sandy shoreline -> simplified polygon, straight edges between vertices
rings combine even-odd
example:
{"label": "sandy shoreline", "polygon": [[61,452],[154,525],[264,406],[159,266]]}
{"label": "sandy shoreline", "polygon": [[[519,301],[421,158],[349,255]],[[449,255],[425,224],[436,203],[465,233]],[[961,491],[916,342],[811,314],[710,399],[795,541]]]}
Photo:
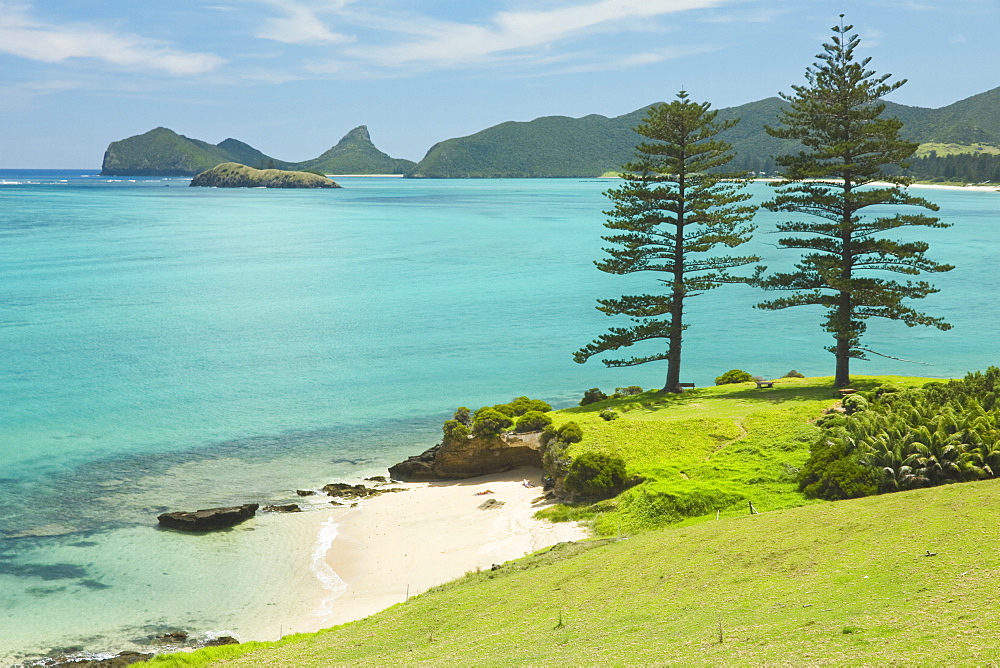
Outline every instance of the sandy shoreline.
{"label": "sandy shoreline", "polygon": [[[522,469],[460,481],[392,485],[407,488],[406,492],[390,493],[359,503],[357,507],[334,510],[331,516],[337,533],[326,556],[326,562],[343,582],[341,595],[325,602],[311,630],[361,619],[467,573],[519,557],[557,543],[585,538],[588,532],[575,523],[551,523],[535,519],[533,514],[550,503],[542,498],[539,469]],[[484,510],[478,508],[487,498],[503,502],[502,507]],[[526,478],[536,486],[527,489],[521,482]]]}

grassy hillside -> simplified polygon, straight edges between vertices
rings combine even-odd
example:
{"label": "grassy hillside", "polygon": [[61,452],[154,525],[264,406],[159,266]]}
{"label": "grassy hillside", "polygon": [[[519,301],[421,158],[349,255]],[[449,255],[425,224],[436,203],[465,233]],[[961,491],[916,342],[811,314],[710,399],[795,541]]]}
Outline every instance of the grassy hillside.
{"label": "grassy hillside", "polygon": [[[772,390],[758,390],[751,384],[705,388],[674,398],[648,393],[557,412],[557,421],[575,420],[585,428],[581,448],[612,448],[650,480],[639,487],[672,485],[676,492],[708,485],[750,494],[760,514],[751,515],[743,500],[688,521],[636,533],[624,529],[630,510],[605,504],[605,521],[618,513],[621,529],[608,538],[553,548],[489,572],[473,573],[364,620],[314,634],[289,637],[278,643],[249,643],[154,659],[157,665],[380,665],[405,664],[468,665],[636,663],[726,664],[989,663],[1000,660],[1000,650],[992,640],[1000,623],[990,612],[1000,571],[1000,555],[995,548],[995,511],[1000,481],[968,483],[839,502],[806,502],[795,490],[787,469],[803,458],[815,429],[808,420],[833,402],[830,379],[783,380]],[[921,378],[855,378],[859,389],[885,383],[920,385]],[[612,407],[621,417],[607,422],[598,415]]]}
{"label": "grassy hillside", "polygon": [[192,655],[158,658],[156,665],[201,665],[215,659],[222,665],[453,665],[652,664],[979,665],[1000,662],[1000,648],[994,640],[1000,624],[994,612],[1000,560],[996,547],[995,511],[1000,482],[963,484],[850,501],[835,502],[654,531],[585,548],[565,546],[445,585],[372,617],[311,636],[290,637],[279,644],[250,644],[205,650]]}
{"label": "grassy hillside", "polygon": [[[573,457],[587,451],[603,451],[623,458],[630,474],[641,476],[645,481],[609,501],[578,508],[558,506],[545,513],[551,518],[591,519],[598,534],[609,535],[653,528],[687,519],[710,516],[738,516],[747,512],[750,502],[761,512],[797,506],[808,502],[797,489],[797,472],[810,454],[809,446],[819,433],[812,422],[837,400],[832,389],[832,378],[780,379],[772,389],[757,389],[754,382],[703,388],[676,395],[649,392],[641,395],[607,400],[554,413],[556,426],[572,419],[584,429],[584,439],[569,451]],[[853,388],[867,389],[888,381],[907,386],[923,384],[923,379],[854,376]],[[620,414],[618,418],[607,422],[599,414],[608,408]]]}

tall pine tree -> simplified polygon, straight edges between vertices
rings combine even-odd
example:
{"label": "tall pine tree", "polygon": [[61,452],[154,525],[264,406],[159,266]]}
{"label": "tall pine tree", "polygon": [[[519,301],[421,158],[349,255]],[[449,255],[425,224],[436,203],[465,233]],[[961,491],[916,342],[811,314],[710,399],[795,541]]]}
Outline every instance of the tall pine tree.
{"label": "tall pine tree", "polygon": [[[948,271],[954,267],[933,262],[924,255],[929,245],[922,241],[903,242],[881,238],[881,233],[903,227],[949,227],[939,219],[919,213],[886,213],[885,206],[914,206],[937,212],[938,207],[925,199],[908,195],[909,179],[887,173],[886,166],[904,166],[918,145],[898,138],[902,121],[882,116],[885,106],[881,99],[904,84],[905,80],[889,83],[890,74],[878,75],[867,68],[870,58],[855,62],[853,54],[860,41],[842,22],[818,59],[805,73],[807,85],[793,87],[794,95],[781,95],[790,105],[780,116],[781,127],[765,129],[774,137],[799,140],[804,148],[797,154],[777,157],[783,181],[777,184],[777,197],[763,205],[770,210],[814,217],[780,223],[777,230],[802,235],[779,239],[780,246],[806,251],[793,272],[776,273],[758,282],[766,290],[789,290],[793,294],[757,305],[762,309],[778,309],[817,304],[827,310],[824,328],[834,336],[835,344],[828,348],[836,357],[835,386],[846,387],[850,382],[850,359],[867,359],[860,343],[868,318],[878,317],[947,330],[951,325],[906,306],[903,300],[922,298],[939,291],[926,281],[901,281],[869,275],[874,271],[908,275]],[[880,207],[877,213],[868,213],[869,207]]]}
{"label": "tall pine tree", "polygon": [[725,177],[711,172],[724,166],[732,160],[731,146],[716,136],[737,121],[718,122],[708,103],[693,103],[682,90],[673,102],[652,107],[635,131],[650,140],[636,146],[636,160],[624,166],[624,186],[606,193],[614,204],[605,227],[613,232],[601,238],[613,245],[604,249],[611,257],[595,262],[599,270],[613,274],[656,272],[663,290],[655,293],[598,300],[598,309],[610,316],[626,315],[635,323],[628,327],[614,328],[574,354],[575,361],[583,363],[596,354],[617,350],[647,340],[664,338],[668,340],[667,351],[626,359],[602,360],[609,367],[629,366],[667,359],[665,391],[679,391],[684,305],[685,299],[728,282],[747,281],[728,275],[727,270],[759,261],[759,257],[710,256],[717,246],[736,247],[749,240],[754,229],[749,223],[757,207],[744,204],[751,196],[743,191],[746,182],[742,175]]}

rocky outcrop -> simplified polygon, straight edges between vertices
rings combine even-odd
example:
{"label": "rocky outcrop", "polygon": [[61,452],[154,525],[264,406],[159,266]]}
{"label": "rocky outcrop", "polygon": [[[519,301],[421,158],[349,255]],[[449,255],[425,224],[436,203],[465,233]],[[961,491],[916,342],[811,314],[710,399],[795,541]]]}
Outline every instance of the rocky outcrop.
{"label": "rocky outcrop", "polygon": [[211,531],[231,527],[253,517],[260,506],[255,503],[238,506],[206,509],[190,512],[181,511],[165,513],[158,516],[159,526],[187,531]]}
{"label": "rocky outcrop", "polygon": [[301,508],[298,504],[271,505],[267,505],[262,508],[262,512],[277,512],[281,513],[298,512],[302,512]]}
{"label": "rocky outcrop", "polygon": [[505,434],[500,438],[492,439],[468,438],[457,442],[448,441],[437,445],[419,455],[411,457],[389,468],[390,477],[404,481],[429,481],[468,478],[511,470],[523,466],[542,468],[539,433]]}
{"label": "rocky outcrop", "polygon": [[232,162],[226,162],[218,165],[199,174],[192,179],[189,186],[198,187],[250,188],[341,188],[336,182],[324,176],[308,172],[279,170],[275,169],[256,169]]}

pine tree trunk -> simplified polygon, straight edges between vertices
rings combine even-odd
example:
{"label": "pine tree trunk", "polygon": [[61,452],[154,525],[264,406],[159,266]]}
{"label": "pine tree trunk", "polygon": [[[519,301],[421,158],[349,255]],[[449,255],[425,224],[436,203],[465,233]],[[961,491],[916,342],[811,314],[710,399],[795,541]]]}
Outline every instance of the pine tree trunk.
{"label": "pine tree trunk", "polygon": [[671,314],[668,355],[668,365],[666,381],[664,391],[680,393],[680,374],[682,343],[683,292],[675,288],[673,295]]}
{"label": "pine tree trunk", "polygon": [[664,391],[677,393],[681,392],[680,384],[680,371],[682,344],[682,328],[684,288],[684,218],[684,210],[686,202],[685,191],[685,175],[681,174],[678,180],[678,208],[676,222],[676,233],[673,263],[674,263],[668,355],[668,364],[667,375]]}

